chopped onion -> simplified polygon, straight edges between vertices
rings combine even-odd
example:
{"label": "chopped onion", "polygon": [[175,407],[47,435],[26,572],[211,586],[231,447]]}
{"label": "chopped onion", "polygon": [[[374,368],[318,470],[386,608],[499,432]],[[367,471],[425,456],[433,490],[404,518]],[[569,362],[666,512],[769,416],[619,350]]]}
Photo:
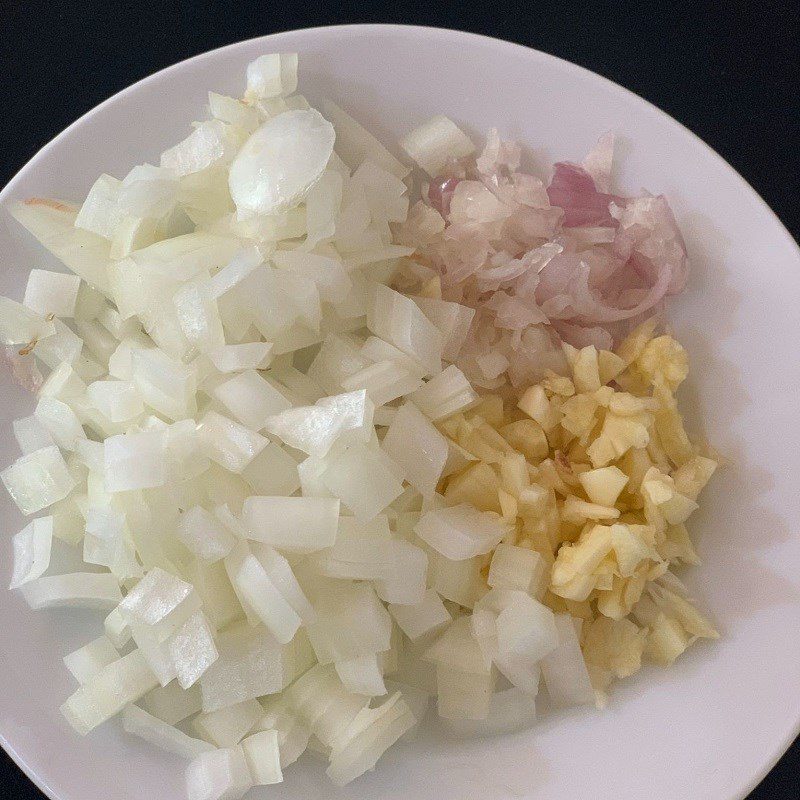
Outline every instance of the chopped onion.
{"label": "chopped onion", "polygon": [[406,480],[426,498],[432,498],[448,457],[448,446],[445,438],[418,409],[413,403],[406,403],[398,410],[383,440],[382,447],[386,452],[403,470]]}
{"label": "chopped onion", "polygon": [[204,674],[200,680],[204,711],[214,711],[239,702],[280,692],[301,672],[309,668],[308,654],[293,655],[297,646],[295,642],[284,647],[262,626],[239,625],[219,634],[216,639],[220,657]]}
{"label": "chopped onion", "polygon": [[39,399],[34,415],[48,431],[56,444],[64,450],[75,450],[79,440],[85,439],[86,435],[78,418],[68,405],[52,397],[45,396]]}
{"label": "chopped onion", "polygon": [[507,526],[492,512],[481,512],[474,508],[465,504],[431,511],[423,515],[415,527],[416,533],[428,544],[448,559],[456,561],[465,560],[492,551],[507,533]]}
{"label": "chopped onion", "polygon": [[34,269],[30,273],[26,287],[23,305],[45,318],[51,315],[60,318],[68,318],[74,316],[80,282],[80,278],[76,275],[71,275]]}
{"label": "chopped onion", "polygon": [[40,449],[52,446],[54,443],[52,437],[46,428],[36,416],[33,415],[13,421],[13,428],[14,434],[23,456]]}
{"label": "chopped onion", "polygon": [[239,800],[254,785],[247,760],[241,747],[218,749],[201,754],[188,765],[186,772],[187,800]]}
{"label": "chopped onion", "polygon": [[288,111],[269,120],[254,132],[239,151],[231,166],[229,184],[231,195],[239,211],[266,214],[281,210],[299,199],[316,181],[322,173],[332,152],[335,136],[333,126],[314,109]]}
{"label": "chopped onion", "polygon": [[357,169],[365,160],[369,160],[399,179],[406,177],[410,170],[393,156],[376,138],[343,110],[330,100],[323,99],[321,107],[325,117],[331,121],[336,131],[336,152],[350,169]]}
{"label": "chopped onion", "polygon": [[353,693],[372,697],[386,695],[386,689],[377,654],[367,654],[350,659],[340,660],[335,663],[336,672],[347,690]]}
{"label": "chopped onion", "polygon": [[195,758],[204,753],[212,752],[215,748],[207,743],[189,736],[171,725],[151,715],[134,705],[128,705],[122,712],[122,722],[123,728],[126,732],[139,737],[159,748],[190,760]]}
{"label": "chopped onion", "polygon": [[80,688],[66,701],[61,710],[66,719],[79,734],[84,735],[115,715],[128,705],[135,702],[156,686],[158,682],[142,655],[137,649],[105,667]]}
{"label": "chopped onion", "polygon": [[360,521],[367,522],[381,512],[403,492],[402,483],[398,476],[398,468],[384,452],[378,448],[365,445],[353,445],[344,449],[329,459],[321,477],[323,485],[349,509]]}
{"label": "chopped onion", "polygon": [[41,577],[50,565],[51,550],[53,533],[53,517],[49,516],[32,520],[25,528],[13,537],[14,567],[12,577],[9,588],[14,589]]}
{"label": "chopped onion", "polygon": [[139,701],[139,705],[149,714],[172,726],[176,725],[184,720],[200,711],[202,707],[202,701],[199,686],[195,686],[188,690],[182,689],[175,681],[164,687],[158,686],[149,692]]}
{"label": "chopped onion", "polygon": [[595,695],[570,614],[556,614],[555,619],[559,640],[558,646],[541,661],[542,674],[550,698],[554,705],[559,706],[594,703]]}
{"label": "chopped onion", "polygon": [[[76,213],[74,208],[62,202],[33,198],[11,206],[11,214],[22,225],[50,252],[69,269],[93,287],[104,293],[108,290],[107,268],[109,260],[109,242],[101,236],[75,227]],[[2,300],[0,307],[11,301]],[[1,326],[0,332],[5,340],[5,334]],[[0,319],[6,315],[4,311]]]}
{"label": "chopped onion", "polygon": [[372,332],[396,347],[406,354],[425,366],[427,374],[433,375],[441,371],[441,361],[444,342],[442,334],[428,319],[412,300],[385,286],[379,284],[375,289],[373,301],[368,309],[367,324]]}
{"label": "chopped onion", "polygon": [[251,101],[292,94],[297,89],[297,72],[298,58],[296,53],[262,55],[247,66],[247,90],[245,96],[247,100]]}
{"label": "chopped onion", "polygon": [[132,433],[109,437],[104,443],[105,489],[111,493],[162,486],[166,480],[165,461],[165,437],[161,431],[149,431],[140,433]]}
{"label": "chopped onion", "polygon": [[241,473],[268,443],[266,438],[214,411],[208,411],[200,421],[199,430],[205,453],[218,464],[233,473]]}
{"label": "chopped onion", "polygon": [[65,656],[63,660],[66,667],[80,685],[84,685],[98,674],[111,663],[119,659],[119,653],[110,640],[104,635]]}
{"label": "chopped onion", "polygon": [[235,540],[231,533],[223,526],[207,511],[199,506],[195,506],[184,513],[181,518],[178,528],[178,535],[185,545],[199,557],[210,562],[218,561],[226,556],[234,546]]}
{"label": "chopped onion", "polygon": [[291,408],[291,404],[281,392],[254,370],[247,370],[220,384],[214,390],[214,396],[227,407],[240,423],[254,431],[262,430],[268,418]]}
{"label": "chopped onion", "polygon": [[279,733],[275,730],[259,731],[248,737],[241,743],[250,771],[255,786],[272,785],[283,781],[283,776],[281,768],[281,756],[279,746]]}
{"label": "chopped onion", "polygon": [[251,538],[290,552],[309,553],[329,547],[335,542],[339,512],[339,501],[332,499],[307,497],[299,498],[271,497],[249,497],[244,501],[243,518]]}
{"label": "chopped onion", "polygon": [[319,662],[323,664],[355,658],[361,656],[389,650],[392,624],[391,618],[372,588],[367,584],[355,584],[343,584],[325,591],[316,601],[317,621],[307,627],[309,639]]}
{"label": "chopped onion", "polygon": [[452,621],[451,615],[434,589],[427,589],[422,602],[411,605],[390,604],[388,608],[392,616],[402,630],[410,639],[414,640],[440,629]]}
{"label": "chopped onion", "polygon": [[415,724],[415,718],[399,692],[375,709],[365,708],[356,716],[348,729],[346,740],[333,749],[327,774],[336,785],[343,786],[373,767],[382,754]]}
{"label": "chopped onion", "polygon": [[231,373],[254,369],[265,369],[269,364],[273,344],[264,342],[249,342],[247,343],[221,345],[210,350],[208,354],[216,369],[223,373]]}
{"label": "chopped onion", "polygon": [[233,747],[241,742],[244,737],[248,734],[263,714],[263,709],[256,699],[251,699],[210,712],[203,713],[194,718],[192,725],[196,732],[206,741],[219,748]]}
{"label": "chopped onion", "polygon": [[[468,136],[440,115],[405,136],[400,147],[429,173],[411,209],[409,170],[342,109],[325,102],[325,118],[297,93],[297,55],[267,53],[249,65],[243,99],[209,93],[209,116],[152,164],[135,165],[122,180],[101,174],[80,207],[36,197],[11,207],[15,218],[71,273],[32,269],[22,304],[0,297],[0,356],[18,382],[38,393],[35,414],[13,423],[21,455],[0,477],[23,514],[51,509],[15,535],[12,583],[33,608],[86,607],[104,612],[104,634],[63,658],[80,685],[61,710],[81,735],[121,712],[124,730],[191,761],[186,772],[189,800],[237,800],[254,785],[273,785],[307,748],[327,757],[331,779],[341,786],[372,768],[389,745],[414,736],[433,695],[446,728],[457,735],[490,735],[531,725],[541,676],[554,705],[585,702],[641,665],[642,655],[668,665],[696,638],[717,636],[668,566],[697,559],[683,525],[716,463],[694,453],[675,415],[674,391],[687,372],[682,348],[646,321],[615,354],[611,346],[683,288],[688,270],[686,247],[663,196],[620,197],[611,193],[613,137],[605,136],[582,164],[557,163],[550,185],[520,170],[521,150],[492,131],[478,157]],[[88,571],[48,576],[53,536],[81,555]],[[640,397],[640,381],[655,389],[653,398]],[[621,515],[625,524],[592,524]]]}
{"label": "chopped onion", "polygon": [[48,446],[22,456],[15,462],[0,473],[0,478],[14,501],[24,514],[31,514],[39,511],[66,497],[76,484],[57,446]]}
{"label": "chopped onion", "polygon": [[456,160],[472,154],[476,148],[470,139],[449,119],[441,114],[433,117],[401,138],[399,142],[401,148],[421,167],[432,177],[436,176],[450,160]]}
{"label": "chopped onion", "polygon": [[468,738],[479,736],[493,736],[518,732],[532,727],[536,721],[536,713],[535,698],[515,687],[494,693],[490,698],[488,713],[485,719],[477,720],[457,718],[445,718],[445,728],[457,737]]}

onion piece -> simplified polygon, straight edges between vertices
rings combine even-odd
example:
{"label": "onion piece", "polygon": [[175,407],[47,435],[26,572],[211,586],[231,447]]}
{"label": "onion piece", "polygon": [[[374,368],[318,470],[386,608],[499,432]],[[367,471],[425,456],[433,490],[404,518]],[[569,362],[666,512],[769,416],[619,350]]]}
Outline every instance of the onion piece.
{"label": "onion piece", "polygon": [[492,557],[487,582],[491,588],[517,589],[538,596],[544,591],[549,575],[549,571],[543,557],[536,551],[508,544],[502,543],[497,546]]}
{"label": "onion piece", "polygon": [[75,450],[78,441],[87,437],[77,416],[68,405],[52,397],[41,397],[33,414],[48,431],[57,445],[64,450]]}
{"label": "onion piece", "polygon": [[440,331],[444,339],[442,357],[448,361],[456,361],[467,337],[476,312],[468,306],[435,298],[417,296],[412,298],[425,315]]}
{"label": "onion piece", "polygon": [[109,664],[71,695],[61,708],[62,713],[73,728],[81,735],[85,735],[96,727],[117,714],[126,706],[135,702],[156,686],[158,682],[139,651],[135,650],[129,654]]}
{"label": "onion piece", "polygon": [[14,589],[41,577],[50,565],[51,550],[53,533],[53,516],[48,516],[35,519],[13,537],[14,567],[9,589]]}
{"label": "onion piece", "polygon": [[507,526],[493,512],[482,512],[466,504],[461,504],[456,506],[430,511],[423,515],[415,527],[417,535],[446,558],[456,561],[466,560],[492,551],[507,534]]}
{"label": "onion piece", "polygon": [[75,227],[76,211],[72,206],[57,201],[33,198],[13,205],[10,210],[13,217],[37,239],[40,243],[69,269],[105,295],[109,289],[107,270],[109,259],[109,242],[101,236]]}
{"label": "onion piece", "polygon": [[110,640],[104,635],[63,657],[64,664],[79,684],[84,685],[111,663],[119,659],[119,653]]}
{"label": "onion piece", "polygon": [[257,372],[251,369],[240,373],[218,385],[213,391],[214,396],[228,408],[238,421],[251,430],[258,431],[264,427],[267,418],[291,408],[291,404],[283,394]]}
{"label": "onion piece", "polygon": [[377,654],[366,654],[350,659],[340,660],[335,663],[336,672],[347,690],[353,693],[370,697],[381,696],[387,693],[383,678],[382,672]]}
{"label": "onion piece", "polygon": [[262,625],[254,627],[242,623],[217,635],[218,659],[200,679],[204,712],[214,711],[239,702],[280,692],[313,664],[313,653],[300,632],[290,644],[282,646]]}
{"label": "onion piece", "polygon": [[249,537],[289,552],[309,553],[329,547],[335,542],[339,515],[339,501],[334,499],[306,497],[248,497],[243,505],[243,520],[249,532]]}
{"label": "onion piece", "polygon": [[23,456],[29,454],[37,450],[54,445],[53,439],[45,426],[33,415],[13,421],[13,432]]}
{"label": "onion piece", "polygon": [[333,123],[336,133],[336,152],[350,169],[356,169],[366,160],[370,160],[384,170],[402,180],[411,171],[390,153],[376,138],[338,106],[328,99],[322,99],[321,104],[322,113]]}
{"label": "onion piece", "polygon": [[259,731],[243,740],[242,746],[250,771],[255,786],[272,785],[283,781],[283,776],[281,768],[281,757],[279,745],[279,734],[277,730]]}
{"label": "onion piece", "polygon": [[265,427],[268,432],[279,437],[284,443],[318,458],[322,458],[327,454],[334,442],[346,433],[356,441],[364,441],[369,438],[374,408],[364,389],[333,397],[323,398],[314,406],[294,408],[266,418]]}
{"label": "onion piece", "polygon": [[266,54],[261,56],[249,63],[246,71],[247,83],[245,98],[248,102],[280,96],[291,95],[297,88],[297,73],[298,57],[296,53],[283,53],[279,54]]}
{"label": "onion piece", "polygon": [[0,297],[0,342],[5,345],[30,345],[53,334],[55,330],[54,324],[37,313],[23,305],[4,297]]}
{"label": "onion piece", "polygon": [[247,466],[269,443],[266,438],[214,411],[209,411],[202,417],[198,429],[203,448],[208,457],[230,472],[241,473]]}
{"label": "onion piece", "polygon": [[550,698],[554,705],[561,706],[594,703],[595,695],[584,658],[581,652],[573,621],[569,614],[556,614],[555,621],[559,638],[559,646],[541,661],[542,674]]}
{"label": "onion piece", "polygon": [[238,344],[225,344],[211,349],[207,354],[218,371],[224,373],[230,373],[243,371],[251,369],[265,369],[271,361],[272,344],[265,342],[249,342]]}
{"label": "onion piece", "polygon": [[436,115],[401,138],[399,144],[406,154],[432,177],[436,176],[450,160],[456,160],[472,154],[475,148],[471,140],[449,119],[442,115]]}
{"label": "onion piece", "polygon": [[229,184],[231,195],[239,211],[266,214],[281,210],[299,200],[321,175],[332,153],[335,135],[333,127],[319,112],[312,109],[288,111],[269,120],[256,130],[240,149],[231,166]]}
{"label": "onion piece", "polygon": [[367,322],[369,328],[374,334],[390,343],[423,365],[427,374],[433,375],[441,371],[441,362],[444,340],[440,330],[434,326],[412,300],[385,286],[379,285],[375,288],[373,300],[368,309]]}
{"label": "onion piece", "polygon": [[128,705],[122,712],[122,720],[123,730],[144,740],[166,751],[190,760],[195,758],[204,753],[214,751],[214,746],[189,736],[171,725],[166,723],[134,705]]}
{"label": "onion piece", "polygon": [[392,622],[391,618],[372,588],[366,583],[348,585],[344,584],[324,591],[316,600],[317,621],[307,627],[309,639],[319,662],[323,664],[355,658],[388,650],[390,646]]}
{"label": "onion piece", "polygon": [[330,457],[320,477],[322,484],[334,497],[338,497],[341,501],[355,516],[360,522],[368,522],[381,512],[393,501],[403,493],[402,483],[398,476],[398,467],[391,460],[386,453],[379,448],[366,445],[351,445]]}
{"label": "onion piece", "polygon": [[201,710],[202,704],[200,689],[197,685],[187,690],[182,689],[175,681],[164,687],[159,686],[148,692],[137,704],[150,715],[164,722],[170,726],[174,726]]}
{"label": "onion piece", "polygon": [[426,498],[430,499],[434,495],[448,456],[447,440],[431,423],[413,403],[405,403],[396,413],[382,443],[383,450],[403,469],[406,480]]}
{"label": "onion piece", "polygon": [[364,709],[353,721],[349,729],[347,740],[334,748],[331,754],[331,762],[326,772],[336,785],[343,786],[373,767],[382,754],[415,724],[415,719],[399,692],[376,709]]}
{"label": "onion piece", "polygon": [[71,275],[43,270],[33,269],[29,275],[24,297],[23,305],[41,316],[46,318],[50,315],[61,318],[68,318],[74,316],[80,282],[80,278],[76,275]]}
{"label": "onion piece", "polygon": [[251,699],[210,712],[201,713],[192,721],[192,725],[196,732],[206,741],[219,748],[232,747],[240,743],[262,716],[263,710],[257,700]]}
{"label": "onion piece", "polygon": [[164,433],[158,431],[124,434],[107,438],[104,443],[105,489],[111,493],[162,486],[166,480],[165,462],[166,458]]}
{"label": "onion piece", "polygon": [[39,511],[66,497],[75,486],[75,481],[57,447],[49,446],[22,456],[0,473],[0,478],[14,501],[23,513],[28,515]]}
{"label": "onion piece", "polygon": [[201,754],[188,765],[186,772],[187,800],[240,800],[253,785],[251,774],[242,748],[238,746],[234,748],[215,750]]}
{"label": "onion piece", "polygon": [[446,718],[444,724],[449,733],[461,738],[471,738],[481,736],[494,736],[523,731],[533,726],[536,721],[536,713],[535,698],[515,687],[494,693],[491,697],[488,713],[485,719],[479,720]]}
{"label": "onion piece", "polygon": [[401,629],[410,639],[414,640],[438,630],[452,622],[452,616],[443,603],[440,597],[434,589],[428,589],[420,603],[408,605],[389,604],[388,609],[395,621]]}
{"label": "onion piece", "polygon": [[460,411],[464,411],[477,404],[480,399],[461,370],[454,365],[450,365],[411,395],[410,400],[428,417],[434,422],[438,422]]}

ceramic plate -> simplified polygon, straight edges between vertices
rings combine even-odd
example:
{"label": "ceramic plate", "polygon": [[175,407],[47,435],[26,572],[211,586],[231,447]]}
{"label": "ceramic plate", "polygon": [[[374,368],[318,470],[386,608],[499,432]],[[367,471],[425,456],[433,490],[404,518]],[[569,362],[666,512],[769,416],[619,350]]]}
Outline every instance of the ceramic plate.
{"label": "ceramic plate", "polygon": [[[393,749],[373,772],[342,791],[333,789],[312,756],[288,772],[285,784],[261,792],[274,800],[390,800],[618,799],[622,798],[735,800],[744,796],[775,762],[800,729],[800,513],[800,426],[798,422],[800,299],[800,250],[768,207],[730,166],[678,123],[630,92],[574,65],[521,46],[457,32],[400,26],[348,26],[288,32],[240,43],[193,58],[138,83],[94,109],[45,147],[0,193],[0,293],[21,299],[28,269],[50,263],[5,211],[13,200],[34,195],[80,200],[101,171],[122,177],[131,165],[151,160],[186,134],[188,123],[202,115],[208,90],[239,94],[246,63],[263,53],[277,50],[301,53],[300,89],[312,98],[329,95],[388,143],[430,115],[443,112],[477,135],[492,127],[527,144],[543,168],[555,158],[579,160],[603,132],[613,129],[621,138],[618,183],[624,189],[666,192],[686,237],[694,268],[688,291],[672,306],[671,319],[692,360],[693,374],[681,398],[692,424],[730,459],[706,493],[692,526],[704,565],[687,573],[687,583],[722,631],[721,641],[694,647],[670,670],[645,670],[617,688],[606,711],[573,710],[546,717],[531,732],[489,740],[456,743],[428,730],[418,742]],[[0,741],[52,800],[173,800],[183,797],[183,763],[129,737],[113,722],[82,739],[69,729],[57,709],[75,687],[60,658],[100,633],[101,617],[88,613],[30,612],[17,595],[0,591]],[[16,456],[10,421],[32,409],[32,399],[5,380],[0,390],[0,462],[5,466]],[[11,535],[23,522],[4,492],[0,500],[2,581],[10,576]]]}

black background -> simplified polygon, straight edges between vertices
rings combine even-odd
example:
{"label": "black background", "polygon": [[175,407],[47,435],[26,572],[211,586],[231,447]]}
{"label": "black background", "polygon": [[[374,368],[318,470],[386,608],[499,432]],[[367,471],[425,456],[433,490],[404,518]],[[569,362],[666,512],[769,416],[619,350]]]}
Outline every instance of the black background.
{"label": "black background", "polygon": [[[293,28],[356,22],[395,22],[457,28],[519,42],[573,61],[625,86],[662,108],[708,142],[756,188],[795,236],[800,240],[800,116],[798,112],[800,77],[800,3],[744,0],[744,4],[676,1],[602,2],[540,2],[533,0],[510,3],[495,0],[467,6],[459,2],[416,2],[304,3],[248,2],[202,3],[166,2],[152,6],[115,0],[64,3],[33,0],[0,0],[0,186],[4,185],[39,148],[86,111],[119,90],[157,70],[203,51],[247,38]],[[756,800],[800,798],[800,741],[796,743],[749,799]],[[6,800],[39,800],[43,797],[0,750],[0,795]]]}

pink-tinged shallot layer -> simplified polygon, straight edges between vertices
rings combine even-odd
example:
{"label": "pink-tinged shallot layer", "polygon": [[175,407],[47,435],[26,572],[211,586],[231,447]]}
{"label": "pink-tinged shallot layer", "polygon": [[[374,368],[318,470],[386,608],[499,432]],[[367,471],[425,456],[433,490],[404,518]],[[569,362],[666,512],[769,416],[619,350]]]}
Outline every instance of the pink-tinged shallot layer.
{"label": "pink-tinged shallot layer", "polygon": [[547,368],[559,370],[565,366],[560,343],[608,348],[632,326],[661,311],[666,297],[681,292],[686,282],[688,266],[685,244],[664,196],[621,196],[611,191],[613,136],[605,135],[581,165],[565,162],[556,163],[549,186],[533,174],[520,170],[520,146],[501,141],[496,130],[491,130],[481,156],[455,162],[423,188],[422,199],[413,206],[406,221],[395,230],[397,242],[416,247],[415,262],[398,278],[406,292],[437,296],[475,309],[474,319],[456,362],[474,384],[496,389],[508,381],[517,386],[539,380]]}

